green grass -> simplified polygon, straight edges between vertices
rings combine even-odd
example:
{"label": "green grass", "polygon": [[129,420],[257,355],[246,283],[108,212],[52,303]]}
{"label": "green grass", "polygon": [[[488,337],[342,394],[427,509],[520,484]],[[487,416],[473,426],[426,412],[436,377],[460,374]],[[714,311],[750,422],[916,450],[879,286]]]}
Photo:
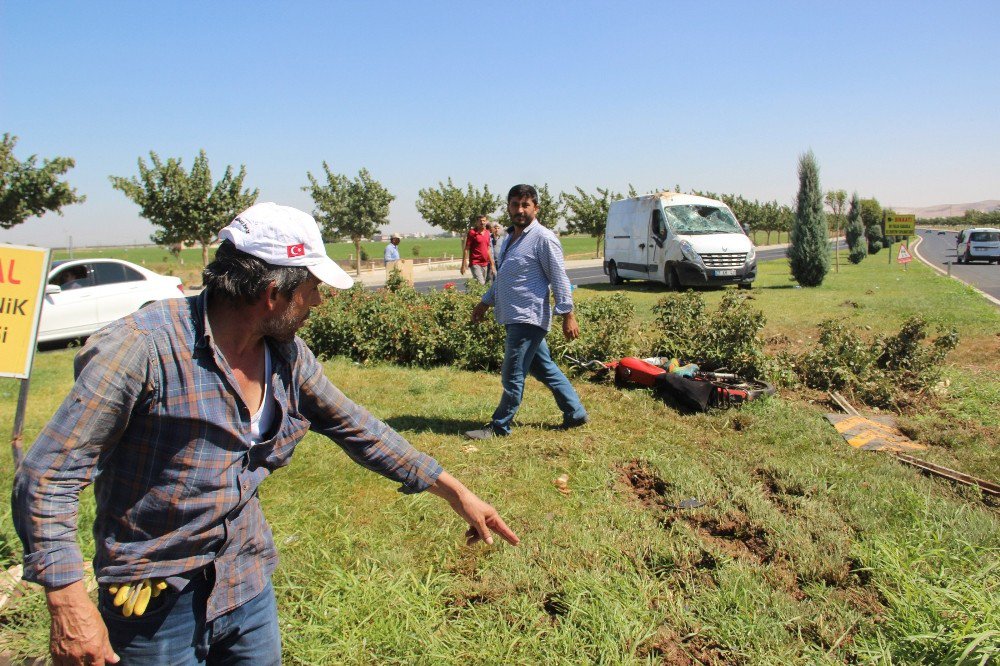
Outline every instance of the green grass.
{"label": "green grass", "polygon": [[[357,365],[341,359],[325,364],[330,379],[497,506],[522,539],[522,546],[461,546],[463,527],[442,502],[428,495],[402,496],[390,484],[358,468],[327,441],[311,434],[302,442],[290,467],[273,474],[260,491],[283,560],[275,576],[286,661],[292,664],[685,663],[684,658],[743,664],[957,663],[967,649],[968,663],[979,663],[1000,645],[1000,516],[974,493],[918,474],[884,455],[853,450],[826,423],[814,396],[793,393],[736,410],[684,416],[642,390],[621,391],[604,384],[575,381],[594,422],[570,433],[549,428],[561,418],[547,390],[531,381],[514,435],[469,449],[457,433],[487,421],[500,392],[497,376],[442,368],[426,370]],[[818,320],[839,314],[862,326],[888,331],[912,311],[958,327],[964,339],[949,369],[950,397],[908,417],[941,438],[934,449],[965,464],[981,449],[983,466],[996,465],[997,355],[983,357],[984,345],[996,344],[1000,315],[967,289],[912,265],[905,275],[879,255],[812,290],[790,289],[783,261],[764,264],[753,302],[769,316],[766,334],[807,342]],[[25,438],[31,442],[70,385],[72,349],[37,356]],[[44,653],[48,622],[39,593],[17,599],[0,617],[0,646],[24,655]],[[16,397],[16,382],[1,380],[0,427],[9,429]],[[653,287],[630,283],[625,289],[645,314],[662,292]],[[86,553],[91,553],[92,496],[84,500],[81,535]],[[16,544],[6,506],[1,505],[5,564]],[[934,419],[980,424],[977,432],[935,430]],[[692,496],[707,504],[688,512],[666,506]],[[572,492],[564,497],[551,482],[565,472]],[[0,494],[10,495],[10,472],[0,472]],[[593,298],[606,288],[577,288],[580,298]]]}

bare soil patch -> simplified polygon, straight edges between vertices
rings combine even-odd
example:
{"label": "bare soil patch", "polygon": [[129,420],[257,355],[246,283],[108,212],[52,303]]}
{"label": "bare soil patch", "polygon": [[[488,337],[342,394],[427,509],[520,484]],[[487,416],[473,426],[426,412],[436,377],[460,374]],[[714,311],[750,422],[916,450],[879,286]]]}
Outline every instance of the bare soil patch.
{"label": "bare soil patch", "polygon": [[662,479],[653,471],[645,461],[637,460],[630,460],[621,467],[621,478],[623,483],[632,490],[634,494],[645,507],[663,510],[668,510],[666,496],[674,487]]}
{"label": "bare soil patch", "polygon": [[567,614],[569,610],[568,606],[565,602],[560,592],[552,592],[545,596],[542,606],[544,611],[553,619],[560,617]]}
{"label": "bare soil patch", "polygon": [[697,531],[700,538],[728,555],[736,558],[749,559],[759,564],[766,564],[773,559],[774,552],[768,542],[766,532],[762,528],[751,525],[747,517],[739,512],[732,512],[719,518],[694,514],[682,518]]}
{"label": "bare soil patch", "polygon": [[744,663],[729,654],[725,647],[699,636],[680,637],[674,629],[662,626],[659,631],[638,649],[637,656],[641,659],[655,658],[662,664],[672,666],[724,666]]}

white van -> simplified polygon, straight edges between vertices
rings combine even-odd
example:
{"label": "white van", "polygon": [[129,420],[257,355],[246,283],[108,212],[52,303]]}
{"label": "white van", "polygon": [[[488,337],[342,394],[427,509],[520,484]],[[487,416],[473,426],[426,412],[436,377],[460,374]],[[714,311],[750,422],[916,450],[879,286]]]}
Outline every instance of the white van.
{"label": "white van", "polygon": [[604,271],[615,285],[626,279],[643,279],[659,281],[674,289],[686,286],[738,284],[742,288],[750,288],[756,276],[756,254],[753,244],[730,210],[723,202],[699,196],[668,192],[615,201],[611,204],[606,227]]}
{"label": "white van", "polygon": [[956,238],[956,253],[957,263],[970,263],[977,260],[987,261],[991,264],[1000,260],[1000,229],[994,228],[970,228],[960,232]]}

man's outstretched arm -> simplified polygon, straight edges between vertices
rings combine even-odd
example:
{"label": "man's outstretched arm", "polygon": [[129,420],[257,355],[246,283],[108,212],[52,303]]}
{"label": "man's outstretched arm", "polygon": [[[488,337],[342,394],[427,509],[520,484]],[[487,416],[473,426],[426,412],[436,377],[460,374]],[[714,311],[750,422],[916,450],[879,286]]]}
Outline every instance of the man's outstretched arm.
{"label": "man's outstretched arm", "polygon": [[429,492],[446,500],[455,512],[471,526],[466,533],[467,545],[481,540],[492,546],[493,540],[491,529],[512,545],[517,545],[520,538],[508,527],[495,509],[490,505],[479,498],[448,472],[443,471],[433,485],[428,488]]}

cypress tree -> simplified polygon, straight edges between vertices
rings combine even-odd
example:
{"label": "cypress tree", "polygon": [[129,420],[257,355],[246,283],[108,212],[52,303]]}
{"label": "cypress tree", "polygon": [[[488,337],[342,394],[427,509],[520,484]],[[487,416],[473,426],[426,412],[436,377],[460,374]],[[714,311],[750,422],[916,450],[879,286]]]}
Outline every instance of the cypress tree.
{"label": "cypress tree", "polygon": [[798,171],[800,183],[795,214],[790,235],[790,243],[787,252],[793,277],[802,286],[811,287],[821,285],[825,276],[829,269],[830,258],[828,229],[823,208],[823,195],[819,180],[819,169],[814,155],[811,150],[800,157]]}
{"label": "cypress tree", "polygon": [[854,264],[860,263],[868,254],[864,228],[861,217],[859,197],[856,192],[851,197],[845,229],[846,238],[849,249],[849,260]]}

